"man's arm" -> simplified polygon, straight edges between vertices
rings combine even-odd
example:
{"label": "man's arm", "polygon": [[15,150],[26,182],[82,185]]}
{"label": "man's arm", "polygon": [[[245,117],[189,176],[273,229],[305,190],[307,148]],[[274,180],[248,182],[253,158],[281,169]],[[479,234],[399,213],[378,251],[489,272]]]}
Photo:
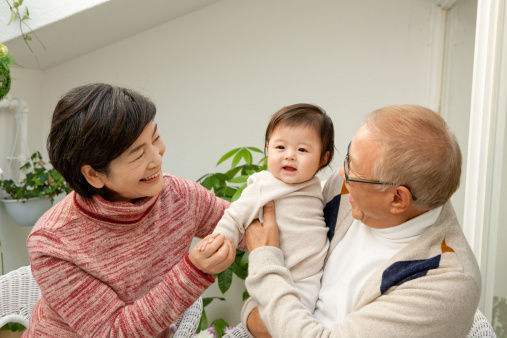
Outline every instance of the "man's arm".
{"label": "man's arm", "polygon": [[249,275],[246,281],[247,288],[252,296],[259,305],[261,316],[273,337],[359,337],[410,336],[461,337],[466,336],[472,322],[479,298],[479,288],[473,280],[459,271],[433,271],[422,277],[404,283],[346,316],[341,324],[329,329],[316,320],[300,301],[296,290],[293,286],[289,270],[284,265],[284,258],[280,249],[273,247],[263,247],[251,252],[249,259]]}
{"label": "man's arm", "polygon": [[[272,205],[264,209],[264,224],[255,221],[246,231],[246,240],[248,248],[251,252],[249,258],[249,274],[246,280],[246,285],[250,294],[259,305],[261,316],[272,337],[351,337],[418,336],[459,337],[466,336],[471,324],[478,304],[480,289],[473,279],[457,269],[443,268],[429,271],[427,275],[406,282],[346,316],[342,323],[332,328],[327,328],[315,319],[308,309],[303,306],[293,285],[290,272],[285,265],[283,253],[279,248],[279,236],[273,209]],[[248,322],[249,327],[263,334],[262,325],[252,315]]]}

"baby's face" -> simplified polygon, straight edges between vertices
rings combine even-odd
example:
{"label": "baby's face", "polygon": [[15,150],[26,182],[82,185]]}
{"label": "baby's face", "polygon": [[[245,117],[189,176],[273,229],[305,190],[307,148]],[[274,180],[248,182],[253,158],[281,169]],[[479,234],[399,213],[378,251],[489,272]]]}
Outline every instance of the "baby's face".
{"label": "baby's face", "polygon": [[321,164],[321,142],[318,132],[312,128],[303,126],[290,127],[292,126],[283,126],[276,127],[269,140],[267,152],[268,158],[268,169],[275,177],[288,184],[301,183],[311,179],[319,169]]}

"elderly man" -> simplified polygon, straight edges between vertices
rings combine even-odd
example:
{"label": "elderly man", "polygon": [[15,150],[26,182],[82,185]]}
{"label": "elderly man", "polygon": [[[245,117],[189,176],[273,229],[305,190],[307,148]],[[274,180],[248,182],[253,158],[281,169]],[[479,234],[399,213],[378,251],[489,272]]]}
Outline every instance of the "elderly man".
{"label": "elderly man", "polygon": [[[246,236],[247,246],[251,249],[249,275],[245,283],[251,296],[257,301],[262,319],[270,334],[275,337],[420,337],[464,337],[470,328],[478,304],[480,291],[480,275],[476,261],[461,230],[449,200],[459,185],[461,169],[461,153],[455,138],[439,115],[422,106],[387,106],[370,114],[349,145],[341,172],[328,180],[323,193],[327,203],[324,213],[331,241],[316,309],[312,315],[301,303],[278,245],[278,230],[274,221],[273,208],[265,208],[265,223],[251,225]],[[255,310],[248,318],[248,326],[253,335],[260,336],[268,334]]]}

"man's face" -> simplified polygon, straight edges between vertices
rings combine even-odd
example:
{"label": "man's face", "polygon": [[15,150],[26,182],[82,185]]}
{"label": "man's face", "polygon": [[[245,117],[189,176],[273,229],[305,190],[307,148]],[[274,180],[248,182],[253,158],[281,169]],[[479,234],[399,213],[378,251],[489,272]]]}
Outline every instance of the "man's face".
{"label": "man's face", "polygon": [[[392,189],[389,188],[384,191],[380,190],[378,184],[371,184],[360,182],[349,181],[346,186],[350,194],[349,198],[352,208],[352,216],[356,219],[371,227],[380,228],[392,226],[396,224],[390,224],[391,217],[390,208],[393,196]],[[351,179],[377,180],[379,178],[373,177],[373,167],[380,155],[379,145],[373,141],[367,128],[363,126],[358,131],[351,143],[349,148],[348,175]],[[340,174],[345,181],[344,168],[340,168]]]}

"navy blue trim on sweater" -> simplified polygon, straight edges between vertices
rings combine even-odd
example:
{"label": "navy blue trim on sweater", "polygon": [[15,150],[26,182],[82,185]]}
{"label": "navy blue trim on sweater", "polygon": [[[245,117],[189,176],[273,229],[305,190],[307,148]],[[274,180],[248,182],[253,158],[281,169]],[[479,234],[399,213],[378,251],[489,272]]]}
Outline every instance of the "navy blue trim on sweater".
{"label": "navy blue trim on sweater", "polygon": [[441,255],[436,256],[428,259],[421,260],[401,261],[394,263],[384,270],[380,287],[381,294],[383,294],[390,288],[401,284],[407,281],[418,278],[426,275],[429,270],[438,268],[440,263]]}
{"label": "navy blue trim on sweater", "polygon": [[324,218],[327,229],[328,227],[328,231],[327,235],[329,240],[331,241],[334,235],[337,219],[339,207],[340,203],[341,195],[336,195],[331,201],[326,204],[323,211],[324,213]]}

